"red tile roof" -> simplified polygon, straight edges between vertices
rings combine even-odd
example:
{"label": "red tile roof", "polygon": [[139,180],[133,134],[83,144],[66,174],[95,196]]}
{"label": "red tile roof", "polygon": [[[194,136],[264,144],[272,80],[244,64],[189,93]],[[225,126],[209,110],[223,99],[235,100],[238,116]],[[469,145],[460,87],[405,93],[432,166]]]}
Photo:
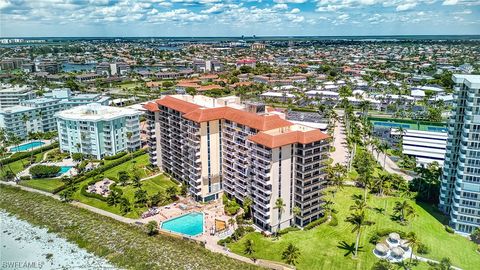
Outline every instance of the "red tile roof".
{"label": "red tile roof", "polygon": [[142,107],[148,110],[148,111],[155,112],[159,111],[158,105],[152,102],[149,102]]}
{"label": "red tile roof", "polygon": [[260,132],[247,138],[251,141],[260,144],[272,149],[291,144],[297,143],[306,144],[327,139],[330,137],[330,136],[318,130],[311,130],[309,131],[293,131],[284,133],[276,134],[269,134],[264,132]]}
{"label": "red tile roof", "polygon": [[198,105],[169,96],[163,98],[156,101],[157,104],[165,106],[184,113],[183,117],[196,122],[202,122],[220,119],[226,119],[262,131],[294,125],[292,123],[279,117],[278,115],[260,115],[228,107],[204,108]]}
{"label": "red tile roof", "polygon": [[181,99],[174,98],[170,96],[165,96],[164,98],[156,100],[156,103],[163,106],[168,107],[174,110],[179,111],[183,113],[187,113],[202,107],[196,104],[181,100]]}

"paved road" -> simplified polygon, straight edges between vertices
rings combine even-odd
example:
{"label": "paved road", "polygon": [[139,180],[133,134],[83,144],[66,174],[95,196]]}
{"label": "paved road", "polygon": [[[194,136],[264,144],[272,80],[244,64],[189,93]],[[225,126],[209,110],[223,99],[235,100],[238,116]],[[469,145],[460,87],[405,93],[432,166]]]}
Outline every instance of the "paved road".
{"label": "paved road", "polygon": [[346,137],[344,123],[343,125],[343,121],[337,121],[335,124],[334,132],[333,137],[334,135],[334,139],[333,146],[335,147],[335,151],[331,153],[331,158],[332,158],[334,162],[333,161],[334,164],[338,163],[343,165],[347,165],[348,161],[349,151],[347,147]]}
{"label": "paved road", "polygon": [[[372,154],[374,157],[381,165],[387,172],[392,173],[398,174],[400,175],[408,181],[412,181],[413,177],[401,171],[401,170],[398,166],[389,156],[382,153],[377,152],[377,150],[371,148],[373,147],[369,146],[368,149]],[[385,162],[384,164],[384,160],[385,158]]]}

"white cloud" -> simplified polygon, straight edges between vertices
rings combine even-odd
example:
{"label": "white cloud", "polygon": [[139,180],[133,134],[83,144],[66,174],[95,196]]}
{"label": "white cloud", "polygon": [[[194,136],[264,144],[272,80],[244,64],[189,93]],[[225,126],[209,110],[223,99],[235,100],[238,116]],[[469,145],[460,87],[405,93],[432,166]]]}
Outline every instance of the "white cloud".
{"label": "white cloud", "polygon": [[446,0],[441,4],[446,6],[450,5],[454,5],[458,4],[459,1],[457,0]]}
{"label": "white cloud", "polygon": [[275,0],[272,2],[279,3],[284,3],[299,4],[305,3],[309,0]]}
{"label": "white cloud", "polygon": [[279,4],[276,4],[272,7],[275,9],[280,10],[284,10],[288,9],[288,5],[283,3]]}
{"label": "white cloud", "polygon": [[413,2],[406,2],[408,3],[401,4],[396,7],[396,11],[405,11],[410,10],[417,6],[417,3]]}
{"label": "white cloud", "polygon": [[298,8],[295,8],[291,10],[290,13],[292,14],[296,14],[301,12],[302,11]]}

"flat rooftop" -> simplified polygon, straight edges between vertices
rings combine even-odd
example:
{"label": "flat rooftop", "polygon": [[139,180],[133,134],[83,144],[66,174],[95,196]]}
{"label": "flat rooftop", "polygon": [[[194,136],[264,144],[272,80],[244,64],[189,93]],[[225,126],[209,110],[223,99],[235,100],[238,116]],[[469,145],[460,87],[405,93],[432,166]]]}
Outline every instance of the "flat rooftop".
{"label": "flat rooftop", "polygon": [[128,116],[141,115],[142,113],[134,109],[105,106],[98,103],[91,103],[89,104],[75,107],[62,111],[56,113],[56,116],[60,118],[65,120],[80,121],[107,121]]}

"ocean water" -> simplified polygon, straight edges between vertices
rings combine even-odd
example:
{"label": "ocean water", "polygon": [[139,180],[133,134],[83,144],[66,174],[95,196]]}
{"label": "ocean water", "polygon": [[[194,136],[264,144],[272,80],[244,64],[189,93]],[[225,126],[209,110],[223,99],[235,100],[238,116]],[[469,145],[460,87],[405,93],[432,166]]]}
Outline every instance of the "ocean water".
{"label": "ocean water", "polygon": [[104,269],[112,270],[117,268],[104,259],[94,255],[79,247],[52,233],[48,233],[47,229],[34,226],[7,213],[0,210],[0,228],[1,232],[0,245],[0,269],[8,270],[9,269],[66,269],[71,270],[84,269],[93,270]]}

